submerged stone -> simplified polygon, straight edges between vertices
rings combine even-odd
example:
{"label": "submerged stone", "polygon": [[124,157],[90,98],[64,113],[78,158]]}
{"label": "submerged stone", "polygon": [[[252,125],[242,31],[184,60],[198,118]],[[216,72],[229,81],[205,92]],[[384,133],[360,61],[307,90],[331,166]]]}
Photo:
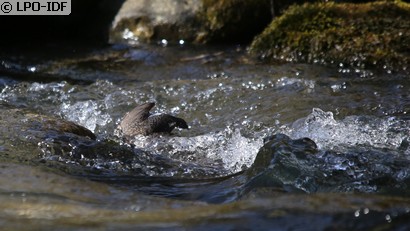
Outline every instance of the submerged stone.
{"label": "submerged stone", "polygon": [[0,105],[0,160],[7,162],[22,162],[35,163],[40,162],[44,154],[43,147],[46,143],[48,149],[55,155],[60,155],[65,152],[69,153],[75,144],[86,142],[93,142],[96,137],[91,131],[84,127],[76,124],[72,122],[50,116],[37,113],[29,110]]}
{"label": "submerged stone", "polygon": [[22,136],[30,134],[36,134],[39,138],[44,137],[48,137],[51,133],[62,134],[71,134],[83,137],[87,137],[93,139],[97,138],[91,131],[84,127],[76,124],[72,122],[57,118],[45,115],[40,114],[23,109],[11,108],[0,108],[1,115],[0,120],[1,133],[4,135],[3,132],[9,131],[20,130],[20,133],[14,133],[11,135],[20,135]]}
{"label": "submerged stone", "polygon": [[366,68],[373,67],[394,70],[406,70],[410,60],[410,29],[409,25],[410,15],[410,4],[399,1],[380,1],[364,4],[340,3],[333,2],[298,5],[292,6],[280,17],[273,20],[269,27],[261,34],[254,39],[250,47],[250,52],[266,59],[276,59],[297,62],[332,64],[333,63],[345,67]]}

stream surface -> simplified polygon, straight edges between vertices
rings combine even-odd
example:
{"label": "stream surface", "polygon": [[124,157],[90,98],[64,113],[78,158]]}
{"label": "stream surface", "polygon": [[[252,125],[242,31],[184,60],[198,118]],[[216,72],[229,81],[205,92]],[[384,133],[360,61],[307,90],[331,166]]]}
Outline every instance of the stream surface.
{"label": "stream surface", "polygon": [[[37,48],[4,48],[0,53],[0,185],[0,225],[5,230],[136,230],[248,230],[405,230],[410,229],[410,83],[410,76],[389,70],[382,72],[346,68],[341,64],[331,67],[309,64],[278,63],[268,64],[250,58],[243,47],[166,47],[158,46],[130,47],[119,45],[99,47],[55,44]],[[135,106],[147,102],[157,102],[152,113],[167,113],[186,119],[190,130],[176,130],[170,135],[163,134],[124,140],[117,128],[122,117]],[[74,122],[89,129],[98,137],[94,140],[71,134],[61,134],[16,126],[26,120],[27,113],[44,115]]]}

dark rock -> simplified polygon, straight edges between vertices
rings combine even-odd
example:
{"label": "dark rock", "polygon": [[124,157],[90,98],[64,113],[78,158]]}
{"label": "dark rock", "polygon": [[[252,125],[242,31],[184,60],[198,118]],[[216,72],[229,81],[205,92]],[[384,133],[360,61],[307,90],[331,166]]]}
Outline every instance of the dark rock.
{"label": "dark rock", "polygon": [[179,118],[166,114],[150,115],[149,111],[155,106],[155,103],[146,103],[136,107],[131,111],[125,115],[119,126],[119,128],[126,137],[132,137],[138,135],[149,135],[155,133],[159,133],[163,132],[166,133],[170,133],[173,129],[177,127],[187,129],[188,127],[187,123],[183,119]]}
{"label": "dark rock", "polygon": [[270,171],[273,165],[278,163],[278,159],[282,158],[282,156],[289,157],[301,160],[306,159],[307,155],[312,155],[318,152],[317,144],[312,140],[308,138],[304,138],[293,140],[289,137],[283,134],[276,134],[265,139],[266,144],[260,149],[254,162],[251,168],[246,173],[255,176],[267,170]]}

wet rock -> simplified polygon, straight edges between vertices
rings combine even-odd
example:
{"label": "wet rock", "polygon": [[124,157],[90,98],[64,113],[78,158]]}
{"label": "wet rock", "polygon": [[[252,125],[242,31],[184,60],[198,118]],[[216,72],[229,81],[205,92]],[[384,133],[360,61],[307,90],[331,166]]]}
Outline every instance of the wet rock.
{"label": "wet rock", "polygon": [[38,120],[42,121],[39,123],[41,131],[42,130],[49,131],[54,131],[60,133],[71,133],[79,136],[88,137],[92,139],[95,139],[96,137],[91,131],[86,128],[69,121],[66,121],[48,117],[35,114],[27,114],[28,118],[33,120],[33,122],[37,120]]}
{"label": "wet rock", "polygon": [[271,19],[270,2],[269,0],[254,1],[250,0],[226,0],[222,1],[210,0],[198,0],[180,1],[174,0],[166,1],[156,0],[152,1],[138,0],[128,0],[123,5],[113,22],[110,34],[110,42],[114,43],[125,42],[133,44],[143,42],[156,42],[163,41],[163,44],[184,42],[203,43],[219,41],[238,41],[250,39],[264,28]]}
{"label": "wet rock", "polygon": [[390,70],[401,70],[406,69],[410,61],[410,30],[408,22],[410,18],[410,4],[398,1],[381,1],[362,4],[342,3],[322,3],[298,5],[292,6],[280,17],[275,19],[265,31],[254,39],[250,47],[250,52],[266,59],[276,59],[297,62],[332,64],[333,63],[345,67],[366,68],[373,67]]}
{"label": "wet rock", "polygon": [[314,141],[308,138],[294,139],[282,134],[277,134],[268,138],[268,142],[262,147],[258,153],[254,163],[245,173],[248,182],[244,191],[246,192],[261,187],[270,187],[276,190],[280,191],[316,193],[319,192],[351,192],[374,193],[384,193],[390,195],[408,195],[409,188],[410,177],[401,173],[409,171],[410,161],[395,150],[390,150],[386,148],[379,149],[369,146],[340,147],[329,150],[318,148]]}
{"label": "wet rock", "polygon": [[41,152],[38,146],[45,140],[53,140],[57,142],[69,143],[69,141],[73,141],[80,142],[81,140],[88,141],[95,139],[95,135],[87,129],[71,122],[49,116],[39,114],[23,109],[13,108],[5,106],[0,106],[0,148],[5,152],[2,152],[1,158],[13,161],[21,162],[33,160],[39,160],[39,156],[41,156]]}
{"label": "wet rock", "polygon": [[[19,129],[22,135],[26,135],[29,133],[34,132],[42,136],[38,137],[48,137],[47,133],[53,133],[62,134],[66,133],[73,134],[79,136],[95,139],[96,137],[91,131],[86,128],[69,121],[45,115],[38,114],[24,109],[11,108],[5,107],[6,108],[0,107],[1,116],[0,125],[3,132],[8,131]],[[13,135],[19,135],[18,133]]]}
{"label": "wet rock", "polygon": [[318,149],[316,143],[312,140],[308,138],[305,138],[293,140],[289,137],[283,134],[277,134],[270,137],[266,138],[267,143],[260,149],[252,166],[245,173],[250,180],[249,186],[250,190],[259,187],[276,187],[281,190],[284,189],[292,191],[305,191],[305,187],[309,187],[306,191],[314,191],[316,190],[310,187],[316,187],[310,182],[305,182],[305,185],[298,185],[294,183],[304,176],[314,172],[310,156],[317,153]]}

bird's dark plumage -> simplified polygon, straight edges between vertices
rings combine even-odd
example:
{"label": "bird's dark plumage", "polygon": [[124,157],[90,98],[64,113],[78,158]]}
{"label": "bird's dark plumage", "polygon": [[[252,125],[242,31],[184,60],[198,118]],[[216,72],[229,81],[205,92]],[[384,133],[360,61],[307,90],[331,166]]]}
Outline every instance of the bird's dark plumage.
{"label": "bird's dark plumage", "polygon": [[149,135],[155,133],[162,133],[160,132],[170,133],[173,129],[177,127],[187,129],[188,127],[187,123],[183,119],[179,118],[166,114],[150,115],[149,111],[155,106],[155,103],[146,103],[136,107],[131,111],[125,115],[119,126],[123,134],[130,137],[138,135]]}

